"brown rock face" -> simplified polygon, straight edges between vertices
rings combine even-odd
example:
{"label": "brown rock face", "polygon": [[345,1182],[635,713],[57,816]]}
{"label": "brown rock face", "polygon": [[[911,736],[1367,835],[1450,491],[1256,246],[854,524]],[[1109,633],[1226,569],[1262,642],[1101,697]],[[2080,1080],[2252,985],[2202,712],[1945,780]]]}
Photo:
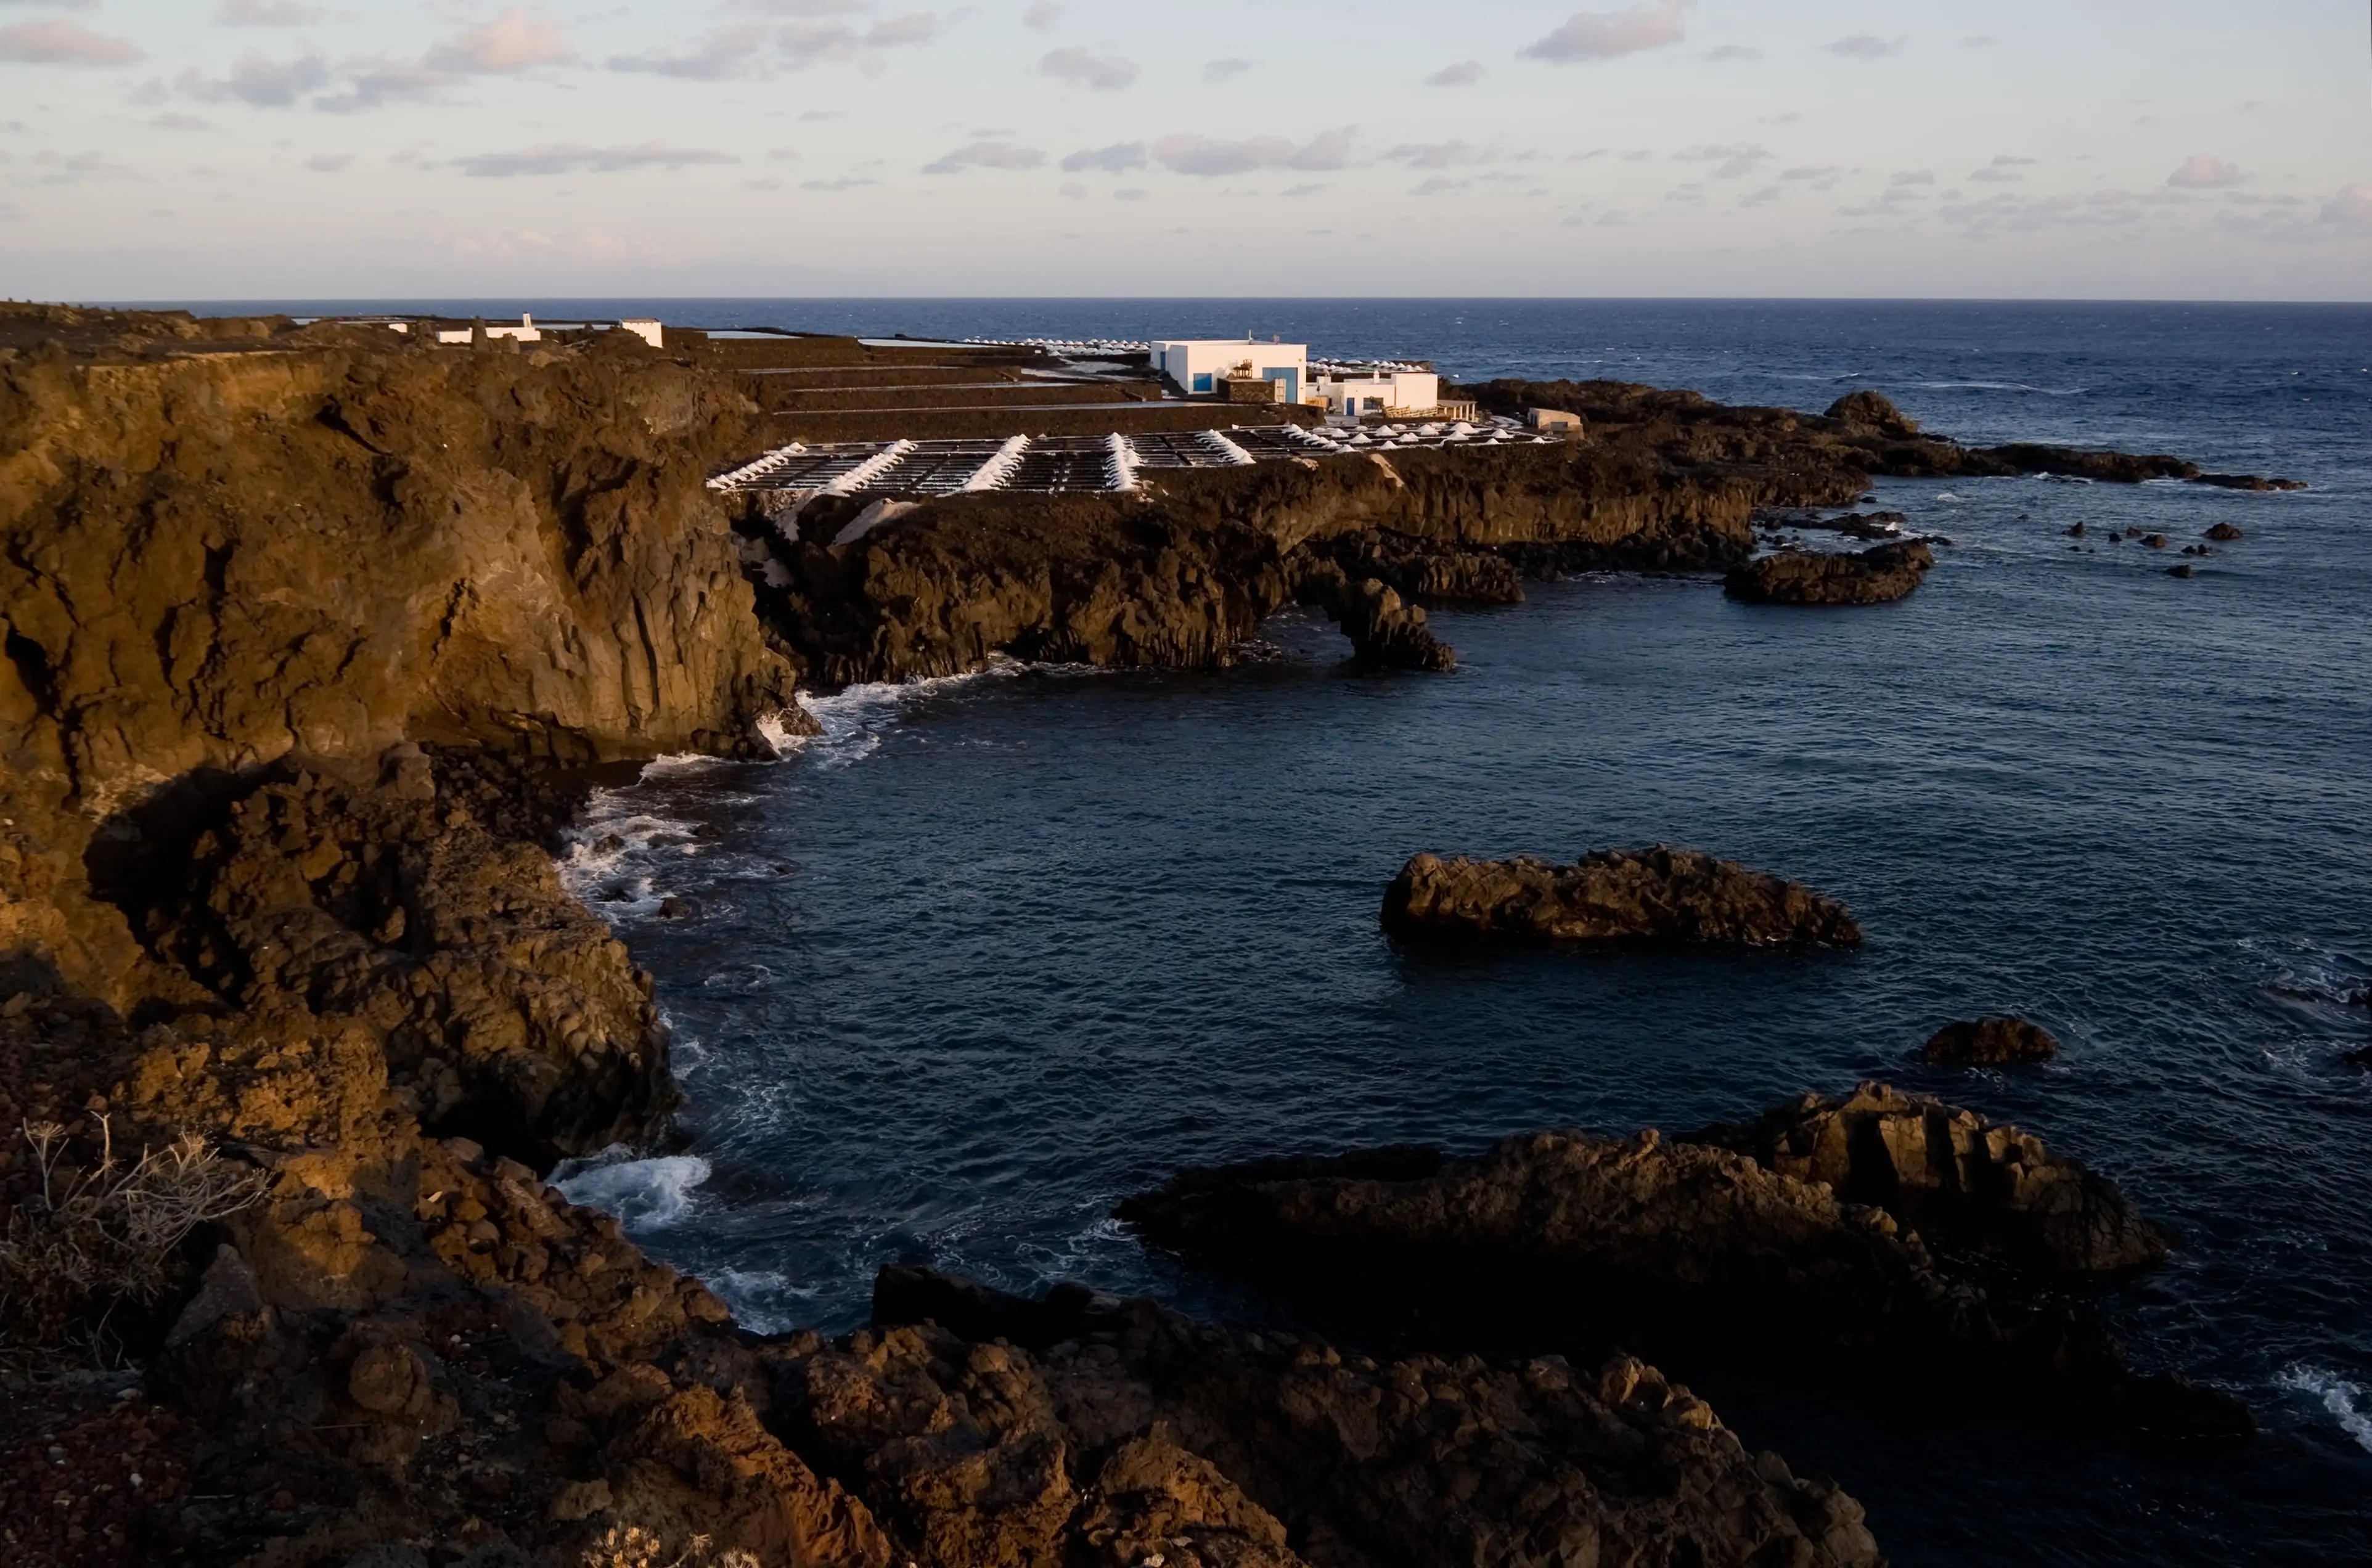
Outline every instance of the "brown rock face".
{"label": "brown rock face", "polygon": [[82,898],[82,854],[98,823],[164,783],[206,771],[243,771],[292,753],[364,760],[401,740],[488,743],[569,761],[733,749],[791,701],[791,668],[764,646],[726,517],[702,484],[708,451],[738,440],[744,401],[729,382],[627,352],[402,349],[335,333],[198,356],[84,362],[57,352],[0,354],[0,810],[14,847],[0,858],[0,946],[31,945],[94,993],[123,1001],[139,986],[122,924]]}
{"label": "brown rock face", "polygon": [[2228,542],[2238,540],[2245,537],[2243,530],[2232,524],[2220,522],[2204,530],[2204,537],[2221,542]]}
{"label": "brown rock face", "polygon": [[1691,1141],[1734,1149],[1781,1176],[1826,1184],[1843,1200],[1884,1209],[1915,1229],[1931,1246],[1985,1252],[2039,1277],[2077,1279],[2124,1273],[2162,1261],[2169,1248],[2166,1237],[2139,1215],[2115,1186],[2074,1160],[2052,1155],[2037,1138],[1965,1109],[1876,1084],[1864,1084],[1850,1097],[1808,1096],[1747,1124],[1718,1127],[1691,1135]]}
{"label": "brown rock face", "polygon": [[1725,592],[1750,603],[1799,605],[1851,605],[1881,603],[1901,598],[1915,589],[1934,565],[1933,552],[1925,543],[1913,540],[1845,554],[1790,551],[1765,555],[1733,568],[1725,579]]}
{"label": "brown rock face", "polygon": [[1935,1254],[1889,1211],[1847,1201],[1830,1187],[1774,1171],[1729,1148],[1663,1141],[1652,1130],[1622,1142],[1557,1132],[1511,1136],[1477,1159],[1452,1160],[1424,1150],[1387,1150],[1329,1160],[1284,1160],[1185,1172],[1158,1191],[1126,1202],[1118,1212],[1155,1241],[1310,1288],[1354,1293],[1363,1303],[1425,1307],[1491,1329],[1599,1343],[1608,1333],[1688,1339],[1796,1363],[1811,1345],[1843,1356],[1881,1385],[1908,1376],[1972,1390],[2010,1388],[2042,1410],[2192,1434],[2247,1433],[2250,1422],[2236,1402],[2171,1377],[2137,1378],[2124,1369],[2121,1348],[2093,1318],[1990,1286]]}
{"label": "brown rock face", "polygon": [[1404,938],[1575,942],[1640,939],[1761,947],[1796,945],[1850,946],[1860,942],[1860,930],[1845,908],[1795,883],[1689,850],[1657,846],[1643,852],[1599,851],[1566,867],[1527,857],[1505,862],[1445,861],[1428,854],[1413,857],[1385,892],[1382,918],[1387,930]]}
{"label": "brown rock face", "polygon": [[[1703,1402],[1628,1356],[1587,1375],[1553,1357],[1507,1365],[1418,1355],[1381,1365],[1305,1335],[1241,1332],[1197,1324],[1143,1301],[1122,1303],[1081,1292],[1027,1303],[911,1270],[877,1298],[876,1330],[774,1361],[783,1424],[838,1473],[862,1477],[866,1498],[899,1538],[924,1543],[924,1562],[1139,1564],[1148,1544],[1209,1568],[1291,1568],[1296,1540],[1315,1563],[1395,1563],[1424,1568],[1505,1562],[1876,1563],[1878,1555],[1855,1501],[1826,1482],[1796,1480],[1775,1456],[1751,1457]],[[936,1318],[971,1319],[969,1342]],[[1011,1331],[993,1345],[976,1337],[993,1326]]]}
{"label": "brown rock face", "polygon": [[1991,1016],[1978,1019],[1950,1023],[1932,1036],[1918,1053],[1919,1059],[1932,1065],[1955,1066],[1998,1065],[2048,1061],[2059,1055],[2059,1043],[2047,1030],[2021,1017]]}

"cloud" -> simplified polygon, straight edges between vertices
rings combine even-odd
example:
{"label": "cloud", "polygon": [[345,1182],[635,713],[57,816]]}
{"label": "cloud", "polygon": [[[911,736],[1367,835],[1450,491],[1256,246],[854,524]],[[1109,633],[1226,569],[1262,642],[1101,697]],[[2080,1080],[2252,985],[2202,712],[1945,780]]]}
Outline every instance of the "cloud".
{"label": "cloud", "polygon": [[2247,177],[2238,167],[2212,155],[2203,152],[2193,154],[2167,178],[2166,184],[2171,188],[2198,190],[2228,189],[2243,182]]}
{"label": "cloud", "polygon": [[1471,181],[1443,176],[1435,176],[1424,180],[1412,190],[1411,194],[1416,196],[1428,196],[1468,188]]}
{"label": "cloud", "polygon": [[320,7],[297,3],[294,0],[223,0],[216,12],[216,21],[227,26],[296,27],[321,20],[326,14]]}
{"label": "cloud", "polygon": [[1784,181],[1808,181],[1815,190],[1827,191],[1834,187],[1844,172],[1838,166],[1820,166],[1817,167],[1796,167],[1786,169],[1778,177]]}
{"label": "cloud", "polygon": [[497,178],[551,176],[582,172],[606,173],[651,168],[677,169],[692,165],[737,164],[740,158],[720,151],[677,147],[652,141],[630,146],[595,147],[578,144],[545,144],[519,151],[472,155],[452,160],[452,165],[472,178]]}
{"label": "cloud", "polygon": [[1896,171],[1891,175],[1889,181],[1889,186],[1899,188],[1915,186],[1934,186],[1936,182],[1936,178],[1931,169]]}
{"label": "cloud", "polygon": [[1253,62],[1238,57],[1229,57],[1210,61],[1203,66],[1202,74],[1206,81],[1216,83],[1227,81],[1254,69]]}
{"label": "cloud", "polygon": [[100,153],[93,152],[69,155],[45,150],[34,155],[29,161],[39,172],[34,177],[36,182],[46,185],[76,185],[94,180],[137,178],[130,168],[108,161]]}
{"label": "cloud", "polygon": [[1023,12],[1022,23],[1030,29],[1042,32],[1051,29],[1061,17],[1064,6],[1050,0],[1036,0]]}
{"label": "cloud", "polygon": [[692,48],[677,52],[612,56],[603,63],[609,70],[658,75],[689,80],[725,80],[763,73],[768,61],[763,49],[770,29],[760,24],[739,24],[716,29]]}
{"label": "cloud", "polygon": [[1038,69],[1042,75],[1097,90],[1116,90],[1126,87],[1137,78],[1140,70],[1134,63],[1118,56],[1099,56],[1081,47],[1069,47],[1051,51],[1040,60]]}
{"label": "cloud", "polygon": [[1098,149],[1083,149],[1063,157],[1060,167],[1066,172],[1099,170],[1116,174],[1145,167],[1147,160],[1145,145],[1142,142],[1118,143]]}
{"label": "cloud", "polygon": [[1822,47],[1828,52],[1844,58],[1870,60],[1886,58],[1899,53],[1907,42],[1907,38],[1899,36],[1889,39],[1872,34],[1861,33],[1841,38]]}
{"label": "cloud", "polygon": [[1321,192],[1328,188],[1323,182],[1311,182],[1296,184],[1281,191],[1280,195],[1286,199],[1303,199]]}
{"label": "cloud", "polygon": [[2372,232],[2372,184],[2355,183],[2342,189],[2325,204],[2320,217],[2323,223],[2355,231]]}
{"label": "cloud", "polygon": [[260,52],[242,53],[225,77],[209,79],[193,71],[184,72],[178,84],[184,94],[210,102],[238,101],[258,108],[284,108],[294,104],[297,99],[326,85],[332,75],[325,59],[312,52],[281,63]]}
{"label": "cloud", "polygon": [[1284,137],[1258,136],[1236,142],[1192,134],[1173,134],[1157,139],[1150,147],[1154,159],[1176,173],[1209,177],[1237,174],[1268,167],[1314,171],[1331,171],[1344,168],[1354,135],[1348,128],[1324,133],[1299,145]]}
{"label": "cloud", "polygon": [[[913,12],[883,17],[860,29],[854,22],[808,18],[792,21],[780,29],[776,41],[786,61],[796,69],[821,63],[855,63],[868,72],[879,70],[878,52],[888,49],[916,46],[935,40],[942,26],[936,12]],[[845,13],[855,8],[851,5],[834,5],[774,8]]]}
{"label": "cloud", "polygon": [[953,150],[922,168],[926,174],[955,174],[971,167],[1011,170],[1036,168],[1045,163],[1045,156],[1041,151],[1002,140],[983,140]]}
{"label": "cloud", "polygon": [[209,132],[215,128],[210,122],[198,117],[178,112],[167,112],[153,116],[147,123],[152,127],[162,130],[183,132]]}
{"label": "cloud", "polygon": [[1448,64],[1424,78],[1425,85],[1439,87],[1469,86],[1480,81],[1486,72],[1479,61],[1468,60]]}
{"label": "cloud", "polygon": [[1483,161],[1484,156],[1462,139],[1433,144],[1404,144],[1392,147],[1382,155],[1385,158],[1405,162],[1415,168],[1444,168]]}
{"label": "cloud", "polygon": [[844,177],[830,180],[811,180],[802,182],[800,189],[814,192],[840,192],[861,187],[876,184],[875,180],[866,178]]}
{"label": "cloud", "polygon": [[1693,0],[1657,0],[1620,12],[1578,12],[1557,29],[1519,51],[1520,55],[1561,64],[1611,58],[1676,44],[1684,37],[1680,19]]}
{"label": "cloud", "polygon": [[342,170],[354,161],[353,154],[319,154],[308,157],[304,164],[308,170],[320,173],[333,173]]}
{"label": "cloud", "polygon": [[574,57],[556,21],[513,6],[490,21],[431,47],[422,62],[428,69],[456,75],[516,74],[540,66],[570,63]]}
{"label": "cloud", "polygon": [[1711,63],[1743,62],[1759,60],[1763,57],[1761,51],[1748,46],[1727,44],[1718,46],[1707,51],[1703,57]]}
{"label": "cloud", "polygon": [[0,61],[21,63],[104,67],[130,64],[145,57],[143,52],[130,41],[96,33],[71,20],[53,18],[0,27]]}
{"label": "cloud", "polygon": [[1771,160],[1774,155],[1760,145],[1733,144],[1729,145],[1703,145],[1683,150],[1677,157],[1688,161],[1716,162],[1720,165],[1714,171],[1714,177],[1723,179],[1741,178],[1752,172],[1760,164]]}
{"label": "cloud", "polygon": [[1973,183],[2016,183],[2024,180],[2020,168],[2035,165],[2036,159],[2004,155],[1995,157],[1988,165],[1971,172],[1967,178]]}

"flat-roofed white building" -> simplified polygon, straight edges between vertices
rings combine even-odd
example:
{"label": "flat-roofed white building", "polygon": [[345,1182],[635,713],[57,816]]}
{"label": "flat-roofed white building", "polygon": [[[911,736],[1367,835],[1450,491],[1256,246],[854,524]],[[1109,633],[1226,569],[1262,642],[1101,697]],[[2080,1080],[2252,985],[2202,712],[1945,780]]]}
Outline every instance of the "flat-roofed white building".
{"label": "flat-roofed white building", "polygon": [[639,336],[654,349],[664,348],[662,324],[657,319],[624,319],[618,323],[619,330]]}
{"label": "flat-roofed white building", "polygon": [[[529,314],[523,313],[518,327],[489,325],[483,329],[487,338],[512,338],[523,343],[540,343],[542,337],[541,331],[536,328]],[[437,342],[444,343],[467,343],[472,341],[474,329],[449,329],[437,331]]]}
{"label": "flat-roofed white building", "polygon": [[1308,345],[1243,340],[1157,340],[1149,344],[1153,366],[1189,396],[1222,391],[1221,381],[1240,376],[1279,383],[1276,401],[1294,404],[1303,401],[1308,376]]}
{"label": "flat-roofed white building", "polygon": [[1377,367],[1366,372],[1323,375],[1309,383],[1310,401],[1323,401],[1330,413],[1352,417],[1392,413],[1428,414],[1439,405],[1439,378],[1434,372]]}

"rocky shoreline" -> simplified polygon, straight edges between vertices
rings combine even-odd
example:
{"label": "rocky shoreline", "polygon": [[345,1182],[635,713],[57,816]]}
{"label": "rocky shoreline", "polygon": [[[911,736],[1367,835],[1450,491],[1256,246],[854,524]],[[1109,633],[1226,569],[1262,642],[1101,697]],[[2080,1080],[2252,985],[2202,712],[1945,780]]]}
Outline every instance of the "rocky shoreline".
{"label": "rocky shoreline", "polygon": [[[6,1123],[0,1375],[40,1427],[0,1439],[0,1540],[28,1564],[179,1562],[296,1568],[792,1563],[1441,1563],[1506,1561],[1875,1562],[1857,1503],[1741,1446],[1703,1404],[1634,1358],[1366,1357],[1312,1337],[1249,1333],[1074,1293],[1021,1305],[933,1278],[885,1279],[874,1330],[835,1342],[744,1333],[716,1299],[541,1182],[553,1161],[661,1128],[675,1090],[648,975],[555,878],[550,838],[583,798],[578,769],[685,751],[763,756],[802,686],[959,672],[1000,656],[1122,665],[1219,666],[1282,604],[1321,606],[1370,663],[1450,668],[1423,603],[1509,601],[1525,577],[1609,568],[1717,573],[1747,560],[1757,507],[1847,505],[1876,473],[2066,471],[2122,480],[2180,474],[2175,460],[1939,443],[1866,393],[1818,418],[1628,387],[1492,383],[1478,397],[1581,409],[1587,442],[1481,454],[1419,452],[1168,477],[1145,495],[934,501],[841,548],[831,505],[792,521],[727,508],[702,480],[761,437],[762,406],[738,372],[621,342],[441,351],[366,330],[11,307],[0,313],[0,1120]],[[1905,1315],[1866,1342],[1987,1368],[2076,1356],[2085,1411],[2223,1431],[2191,1396],[2123,1374],[2112,1344],[1954,1276],[1827,1175],[1781,1175],[1757,1161],[1820,1160],[1835,1118],[1920,1126],[2034,1198],[1968,1222],[2070,1247],[2146,1251],[2148,1231],[2064,1164],[1949,1111],[1845,1106],[1736,1135],[1757,1147],[1516,1139],[1477,1171],[1665,1171],[1762,1199]],[[1714,1225],[1683,1249],[1717,1291],[1742,1281]]]}

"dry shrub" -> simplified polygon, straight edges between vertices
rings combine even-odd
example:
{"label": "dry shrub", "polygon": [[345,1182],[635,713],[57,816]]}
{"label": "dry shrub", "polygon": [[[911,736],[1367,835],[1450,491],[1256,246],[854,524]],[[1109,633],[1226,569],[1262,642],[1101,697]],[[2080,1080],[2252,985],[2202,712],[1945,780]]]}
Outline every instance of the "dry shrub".
{"label": "dry shrub", "polygon": [[613,1527],[580,1557],[580,1568],[759,1568],[759,1559],[750,1552],[735,1549],[714,1550],[709,1537],[694,1536],[681,1553],[670,1551],[660,1537],[634,1525]]}
{"label": "dry shrub", "polygon": [[115,1156],[109,1120],[101,1116],[97,1164],[70,1164],[66,1129],[53,1122],[26,1122],[19,1133],[31,1149],[40,1189],[17,1203],[0,1237],[0,1350],[8,1359],[37,1362],[87,1356],[104,1365],[122,1360],[121,1340],[109,1326],[120,1308],[153,1307],[177,1283],[182,1244],[201,1226],[225,1218],[261,1200],[266,1180],[264,1172],[224,1159],[193,1135],[124,1161]]}

